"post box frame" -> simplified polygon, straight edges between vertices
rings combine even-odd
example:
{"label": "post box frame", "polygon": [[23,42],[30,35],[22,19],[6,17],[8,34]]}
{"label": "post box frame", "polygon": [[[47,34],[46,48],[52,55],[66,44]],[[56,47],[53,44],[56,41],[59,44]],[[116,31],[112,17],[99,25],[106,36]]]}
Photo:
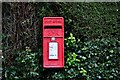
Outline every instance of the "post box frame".
{"label": "post box frame", "polygon": [[[44,17],[43,20],[43,67],[46,68],[64,68],[64,18],[62,17]],[[49,48],[49,44],[50,42],[57,43],[58,47],[58,49],[56,47],[56,50],[58,50],[58,53],[57,57],[54,59],[50,58],[49,60],[49,51],[50,53]],[[54,42],[53,40],[52,42],[52,38],[55,38]]]}

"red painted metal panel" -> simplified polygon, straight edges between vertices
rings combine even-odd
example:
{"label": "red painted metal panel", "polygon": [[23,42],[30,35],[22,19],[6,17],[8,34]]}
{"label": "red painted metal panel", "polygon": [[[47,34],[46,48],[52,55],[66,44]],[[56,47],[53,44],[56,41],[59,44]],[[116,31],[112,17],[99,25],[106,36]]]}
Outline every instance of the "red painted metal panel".
{"label": "red painted metal panel", "polygon": [[[62,17],[44,17],[43,20],[43,67],[46,68],[63,68],[64,66],[64,18]],[[50,43],[52,42],[54,42],[58,44],[57,47],[59,49],[56,49],[58,53],[56,53],[58,58],[56,59],[52,58],[54,59],[49,59],[50,50],[49,47],[49,43]],[[52,40],[53,37],[56,39],[53,41]],[[50,53],[54,55],[54,50],[53,53]]]}

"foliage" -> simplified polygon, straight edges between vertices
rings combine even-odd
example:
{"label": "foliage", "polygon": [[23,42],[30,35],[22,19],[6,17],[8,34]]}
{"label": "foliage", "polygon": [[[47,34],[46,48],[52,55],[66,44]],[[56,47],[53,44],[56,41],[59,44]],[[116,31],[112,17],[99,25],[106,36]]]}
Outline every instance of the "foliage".
{"label": "foliage", "polygon": [[80,39],[76,40],[72,33],[70,33],[70,37],[69,37],[65,39],[66,47],[65,51],[66,55],[66,63],[65,70],[66,78],[73,78],[73,79],[77,77],[77,78],[81,78],[83,77],[89,80],[90,79],[120,79],[119,75],[120,61],[120,57],[119,59],[120,53],[120,41],[112,38],[113,39],[97,39],[93,41],[84,42],[84,43],[80,41]]}
{"label": "foliage", "polygon": [[38,66],[39,68],[38,61],[39,63],[38,58],[38,53],[36,52],[31,52],[31,51],[27,46],[26,51],[20,51],[13,53],[15,54],[13,55],[18,57],[15,57],[14,62],[13,60],[12,64],[7,65],[3,68],[5,68],[5,74],[6,80],[13,80],[16,79],[14,80],[19,79],[28,79],[33,78],[33,79],[38,77],[39,75],[37,71],[38,71]]}
{"label": "foliage", "polygon": [[[48,71],[50,71],[51,70],[43,69],[42,67],[42,63],[39,63],[38,52],[31,52],[31,51],[27,46],[26,51],[24,51],[15,53],[14,56],[17,56],[14,61],[10,65],[6,65],[5,70],[6,77],[8,80],[15,79],[30,79],[49,79],[49,78],[54,79],[68,79],[73,78],[71,79],[77,78],[82,79],[80,78],[89,79],[120,79],[119,75],[120,61],[119,54],[120,56],[120,48],[119,50],[120,45],[120,41],[113,39],[98,39],[94,41],[82,42],[78,39],[78,40],[74,38],[72,32],[69,37],[65,39],[66,46],[65,53],[65,69],[61,71],[59,70],[50,69],[52,70],[51,75]],[[73,49],[68,49],[71,47]],[[41,78],[40,75],[41,75],[43,77]],[[47,72],[49,73],[45,73],[43,72]],[[41,54],[40,56],[42,57]],[[39,66],[40,64],[40,68]],[[67,44],[68,43],[70,44]],[[74,46],[75,45],[77,46]],[[7,67],[8,66],[10,67]]]}
{"label": "foliage", "polygon": [[40,5],[37,5],[37,14],[41,19],[45,16],[63,16],[65,20],[65,36],[68,37],[70,32],[72,32],[75,36],[83,41],[88,40],[93,40],[99,38],[105,38],[107,37],[114,38],[112,37],[120,39],[119,30],[120,29],[119,26],[120,25],[119,22],[120,22],[119,19],[120,18],[118,14],[119,14],[120,10],[119,9],[119,3],[118,3],[112,2],[114,3],[37,3]]}
{"label": "foliage", "polygon": [[86,61],[87,62],[83,63],[86,68],[84,69],[87,69],[88,75],[87,77],[89,78],[106,79],[120,79],[119,74],[120,58],[119,60],[120,51],[119,46],[120,48],[120,41],[119,41],[115,39],[98,39],[94,41],[90,41],[86,43],[84,43],[84,46],[85,47],[81,48],[81,52],[80,53],[84,55],[86,57]]}
{"label": "foliage", "polygon": [[[3,31],[2,38],[3,45],[2,45],[4,55],[3,56],[3,78],[7,80],[21,80],[26,79],[35,80],[64,79],[62,80],[71,79],[84,79],[91,80],[106,79],[106,80],[110,79],[119,80],[120,78],[120,70],[119,72],[120,66],[120,57],[119,59],[120,53],[120,32],[119,34],[120,28],[119,29],[120,23],[120,18],[118,13],[120,13],[119,6],[120,3],[65,3],[57,3],[59,2],[53,3],[26,3],[22,2],[24,3],[3,3],[3,13],[2,11],[3,19],[2,17],[3,23],[2,27]],[[44,69],[42,66],[42,31],[42,18],[45,16],[63,16],[65,20],[65,65],[64,69]]]}
{"label": "foliage", "polygon": [[[81,76],[86,76],[87,71],[84,69],[80,63],[81,63],[81,61],[85,60],[85,57],[84,56],[80,56],[82,57],[81,60],[78,56],[78,54],[76,54],[75,48],[79,45],[76,44],[76,40],[72,33],[70,33],[70,37],[69,37],[65,39],[66,48],[65,52],[66,50],[65,54],[66,52],[66,64],[65,68],[66,74],[66,78],[73,78],[77,77],[78,78],[82,78],[78,76],[80,75],[78,74],[81,74]],[[73,49],[68,49],[71,48]]]}

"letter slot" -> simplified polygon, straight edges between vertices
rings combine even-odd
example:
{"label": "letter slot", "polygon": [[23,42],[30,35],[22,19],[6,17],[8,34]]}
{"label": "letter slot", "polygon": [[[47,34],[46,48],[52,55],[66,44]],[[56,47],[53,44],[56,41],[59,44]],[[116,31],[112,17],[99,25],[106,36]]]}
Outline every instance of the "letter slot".
{"label": "letter slot", "polygon": [[62,29],[62,26],[46,26],[43,28],[48,29]]}

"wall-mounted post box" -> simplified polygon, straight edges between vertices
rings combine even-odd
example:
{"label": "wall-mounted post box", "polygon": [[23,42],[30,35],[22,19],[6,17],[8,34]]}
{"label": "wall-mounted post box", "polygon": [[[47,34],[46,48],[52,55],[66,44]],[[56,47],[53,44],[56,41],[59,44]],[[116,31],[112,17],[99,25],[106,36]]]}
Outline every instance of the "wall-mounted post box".
{"label": "wall-mounted post box", "polygon": [[43,20],[43,67],[46,68],[63,68],[64,66],[64,18],[62,17],[44,17]]}

